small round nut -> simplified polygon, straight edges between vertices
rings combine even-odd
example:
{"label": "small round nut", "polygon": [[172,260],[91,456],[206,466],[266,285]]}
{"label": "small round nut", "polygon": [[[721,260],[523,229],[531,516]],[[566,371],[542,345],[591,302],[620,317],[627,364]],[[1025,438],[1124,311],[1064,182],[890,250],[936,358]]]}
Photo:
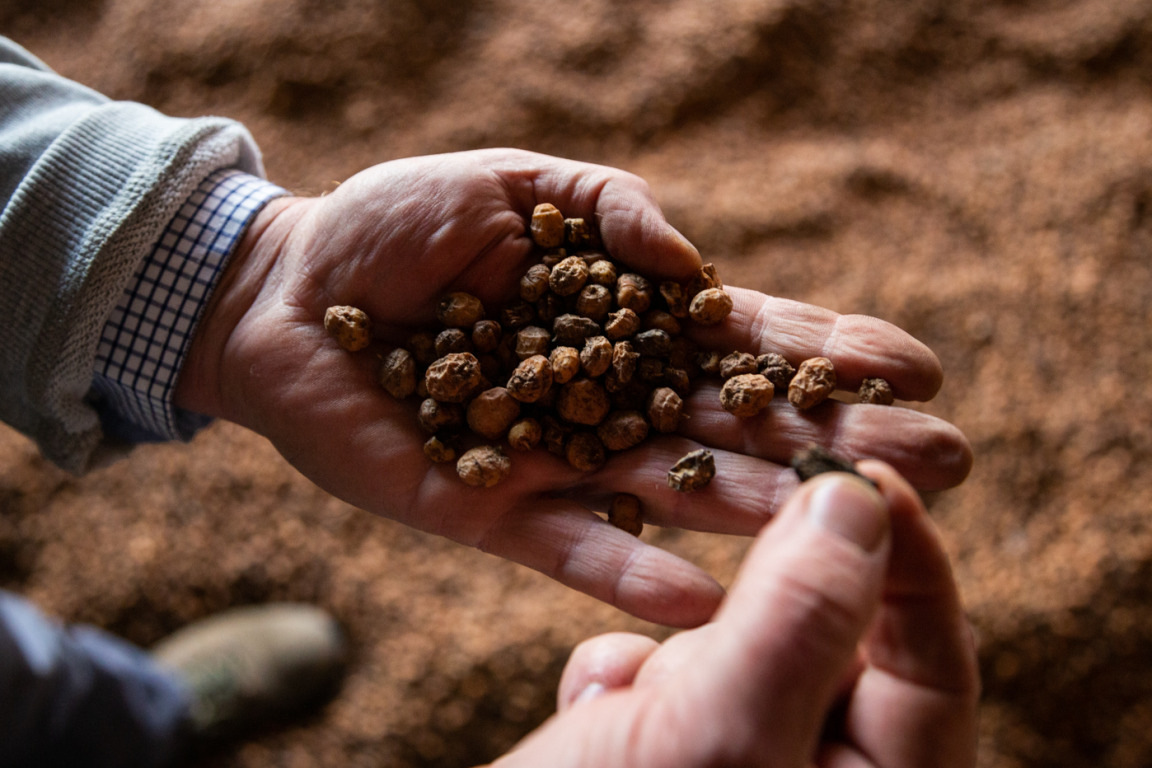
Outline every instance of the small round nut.
{"label": "small round nut", "polygon": [[552,368],[548,358],[541,355],[534,355],[520,362],[513,371],[507,383],[506,387],[512,397],[521,402],[529,403],[539,401],[551,387],[553,382]]}
{"label": "small round nut", "polygon": [[734,352],[720,359],[719,369],[719,373],[722,378],[726,379],[743,374],[758,373],[758,369],[756,357],[750,353]]}
{"label": "small round nut", "polygon": [[464,423],[464,411],[461,404],[441,402],[431,398],[426,398],[421,403],[418,414],[418,423],[425,432],[433,434],[458,428]]}
{"label": "small round nut", "polygon": [[614,263],[606,259],[601,259],[589,265],[589,282],[595,284],[609,287],[614,285],[617,279],[617,269]]}
{"label": "small round nut", "polygon": [[688,298],[685,294],[683,287],[678,283],[670,281],[666,281],[659,284],[659,292],[664,299],[669,313],[675,317],[683,319],[689,316],[688,307]]}
{"label": "small round nut", "polygon": [[583,348],[580,353],[581,366],[587,376],[594,378],[602,375],[610,368],[613,358],[613,348],[611,343],[605,336],[595,336],[587,339]]}
{"label": "small round nut", "polygon": [[647,438],[649,430],[649,424],[642,414],[637,411],[613,411],[603,420],[597,428],[597,434],[604,446],[610,451],[623,451],[638,445]]}
{"label": "small round nut", "polygon": [[611,410],[611,403],[606,391],[598,382],[585,378],[580,378],[562,386],[557,396],[556,411],[561,418],[571,423],[592,426],[599,424]]}
{"label": "small round nut", "polygon": [[454,461],[457,457],[455,449],[450,445],[445,443],[438,436],[432,435],[423,445],[423,450],[427,458],[436,463],[446,463]]}
{"label": "small round nut", "polygon": [[606,462],[607,456],[605,448],[595,433],[591,432],[575,432],[565,444],[565,456],[569,464],[580,471],[590,472],[601,468]]}
{"label": "small round nut", "polygon": [[858,392],[858,398],[860,403],[868,404],[887,405],[893,404],[895,399],[891,386],[884,378],[866,378],[862,382]]}
{"label": "small round nut", "polygon": [[466,416],[469,429],[489,440],[497,440],[504,437],[512,424],[520,414],[520,403],[510,395],[505,387],[492,387],[482,392],[470,401],[467,407]]}
{"label": "small round nut", "polygon": [[788,401],[799,410],[807,410],[826,400],[835,391],[837,380],[832,361],[824,357],[817,357],[803,361],[799,367],[788,388]]}
{"label": "small round nut", "polygon": [[565,229],[563,216],[556,206],[550,203],[541,203],[535,207],[531,219],[530,230],[533,241],[539,246],[545,248],[552,248],[560,246],[564,240]]}
{"label": "small round nut", "polygon": [[498,322],[493,320],[480,320],[472,327],[471,340],[475,352],[482,354],[490,353],[496,350],[502,337],[502,331]]}
{"label": "small round nut", "polygon": [[682,414],[683,404],[682,398],[672,389],[668,387],[659,387],[650,394],[647,403],[647,415],[653,429],[662,433],[673,433],[677,428]]}
{"label": "small round nut", "polygon": [[790,383],[796,372],[795,368],[781,355],[777,353],[766,353],[756,358],[758,372],[770,380],[778,392],[786,392]]}
{"label": "small round nut", "polygon": [[640,315],[647,311],[651,304],[654,292],[648,280],[642,276],[634,273],[623,273],[617,279],[615,297],[617,306],[630,309]]}
{"label": "small round nut", "polygon": [[616,341],[633,335],[639,330],[641,323],[639,315],[631,309],[623,308],[615,312],[610,313],[604,327],[604,334],[611,340]]}
{"label": "small round nut", "polygon": [[528,326],[517,331],[515,352],[518,359],[523,360],[534,355],[548,355],[552,335],[547,329],[536,326]]}
{"label": "small round nut", "polygon": [[352,306],[341,305],[328,307],[324,317],[324,328],[338,343],[344,349],[350,351],[359,351],[368,346],[371,340],[371,323],[369,317],[364,311]]}
{"label": "small round nut", "polygon": [[585,261],[578,256],[570,256],[560,262],[552,268],[549,278],[549,286],[552,292],[561,297],[574,295],[584,287],[588,277],[589,269]]}
{"label": "small round nut", "polygon": [[437,357],[442,357],[450,353],[463,352],[473,352],[470,334],[459,328],[451,327],[442,331],[436,336],[435,349]]}
{"label": "small round nut", "polygon": [[416,391],[417,386],[416,363],[411,354],[405,348],[398,348],[393,350],[381,360],[377,374],[377,379],[380,385],[392,396],[397,399],[404,399]]}
{"label": "small round nut", "polygon": [[516,420],[509,429],[507,437],[509,445],[515,450],[532,450],[541,442],[543,431],[540,422],[534,418],[527,417]]}
{"label": "small round nut", "polygon": [[682,458],[669,470],[667,480],[670,488],[682,492],[689,492],[701,489],[708,485],[714,477],[716,469],[713,454],[704,448],[689,453]]}
{"label": "small round nut", "polygon": [[511,472],[511,461],[499,448],[485,445],[470,449],[460,456],[457,462],[457,472],[459,476],[466,484],[476,487],[493,487],[508,477]]}
{"label": "small round nut", "polygon": [[725,319],[731,312],[733,308],[733,303],[729,294],[720,288],[707,288],[696,294],[691,303],[689,309],[690,318],[703,325],[714,325]]}
{"label": "small round nut", "polygon": [[605,286],[596,284],[586,284],[580,291],[577,297],[575,305],[576,313],[599,322],[604,321],[612,307],[612,294]]}
{"label": "small round nut", "polygon": [[761,374],[747,373],[734,376],[725,381],[720,393],[720,403],[725,410],[740,418],[749,418],[755,416],[769,406],[774,394],[774,385]]}
{"label": "small round nut", "polygon": [[635,536],[639,536],[643,532],[642,507],[639,498],[631,494],[619,493],[613,498],[608,514],[608,522],[614,526]]}
{"label": "small round nut", "polygon": [[571,380],[580,370],[581,366],[580,354],[576,348],[569,346],[558,346],[551,351],[549,359],[552,369],[554,384],[564,384]]}
{"label": "small round nut", "polygon": [[477,358],[469,352],[449,354],[433,362],[426,371],[424,379],[429,396],[439,401],[453,403],[463,403],[479,387],[482,381],[481,367]]}
{"label": "small round nut", "polygon": [[538,263],[531,266],[520,281],[520,296],[523,301],[533,303],[537,301],[548,291],[549,283],[550,267]]}
{"label": "small round nut", "polygon": [[471,328],[476,322],[484,317],[485,311],[483,304],[476,296],[463,292],[454,292],[446,295],[438,302],[436,310],[437,319],[445,326],[457,328]]}

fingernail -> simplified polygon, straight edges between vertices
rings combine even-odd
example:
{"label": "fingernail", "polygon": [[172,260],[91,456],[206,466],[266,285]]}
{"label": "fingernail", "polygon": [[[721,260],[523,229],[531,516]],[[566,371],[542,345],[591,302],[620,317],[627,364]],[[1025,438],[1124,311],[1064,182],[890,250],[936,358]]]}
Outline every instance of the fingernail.
{"label": "fingernail", "polygon": [[606,692],[607,690],[603,684],[598,682],[593,682],[583,689],[573,700],[573,704],[576,704],[597,698]]}
{"label": "fingernail", "polygon": [[815,481],[818,485],[813,491],[809,501],[809,519],[819,526],[858,546],[866,552],[872,552],[883,542],[889,523],[886,507],[878,492],[866,482],[845,473],[830,473]]}

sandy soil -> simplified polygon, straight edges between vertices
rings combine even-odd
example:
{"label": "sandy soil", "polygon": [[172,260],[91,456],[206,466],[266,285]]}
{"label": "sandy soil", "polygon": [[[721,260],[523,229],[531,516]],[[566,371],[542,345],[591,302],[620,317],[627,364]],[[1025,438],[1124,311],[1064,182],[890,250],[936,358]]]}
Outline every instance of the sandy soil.
{"label": "sandy soil", "polygon": [[[948,377],[940,397],[923,408],[961,426],[976,447],[977,465],[965,485],[931,500],[979,634],[985,686],[981,766],[1143,766],[1152,763],[1152,285],[1152,6],[1150,0],[755,0],[517,3],[509,0],[249,1],[187,5],[145,0],[9,0],[0,6],[1,28],[62,72],[115,97],[141,100],[174,114],[223,114],[245,121],[263,146],[271,179],[304,193],[320,193],[366,165],[400,156],[507,144],[620,166],[647,177],[671,220],[735,283],[853,313],[875,314],[907,329],[939,353]],[[263,736],[219,763],[226,766],[467,766],[490,759],[548,715],[560,666],[575,641],[617,627],[659,632],[525,570],[372,517],[329,499],[288,467],[262,439],[221,423],[188,445],[141,450],[120,464],[78,480],[47,466],[21,436],[0,432],[0,586],[20,590],[62,617],[98,623],[141,643],[225,605],[286,598],[317,601],[348,622],[359,653],[341,697],[309,724]],[[739,539],[651,530],[644,534],[728,580],[746,544]]]}

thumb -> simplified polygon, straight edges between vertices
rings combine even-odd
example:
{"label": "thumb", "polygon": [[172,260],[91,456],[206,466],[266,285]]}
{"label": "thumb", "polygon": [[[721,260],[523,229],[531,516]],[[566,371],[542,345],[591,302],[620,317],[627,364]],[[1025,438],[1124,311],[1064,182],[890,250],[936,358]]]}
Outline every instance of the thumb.
{"label": "thumb", "polygon": [[858,645],[880,605],[890,546],[890,516],[881,495],[869,483],[846,473],[828,473],[802,485],[756,541],[716,622],[725,629],[716,633],[728,647],[716,649],[719,677],[737,707],[744,707],[757,718],[757,740],[804,765],[812,756],[824,722],[846,674],[856,667]]}

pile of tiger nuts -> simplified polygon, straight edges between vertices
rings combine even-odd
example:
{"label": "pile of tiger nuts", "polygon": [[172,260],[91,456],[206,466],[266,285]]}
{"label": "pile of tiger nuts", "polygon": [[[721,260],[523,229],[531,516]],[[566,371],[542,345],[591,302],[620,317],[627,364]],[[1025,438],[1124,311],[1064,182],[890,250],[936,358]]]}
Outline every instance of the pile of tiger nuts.
{"label": "pile of tiger nuts", "polygon": [[[455,462],[460,479],[471,486],[492,487],[508,476],[512,465],[510,453],[543,447],[583,472],[601,468],[610,454],[638,446],[652,433],[673,433],[680,423],[686,398],[701,376],[722,377],[721,406],[740,418],[752,417],[764,410],[777,392],[786,392],[790,403],[800,409],[813,408],[837,389],[832,361],[822,357],[802,361],[796,369],[780,354],[721,353],[700,349],[681,332],[687,323],[710,325],[724,321],[734,306],[712,264],[705,265],[686,282],[657,282],[622,268],[603,251],[598,234],[583,218],[565,218],[555,206],[546,203],[535,207],[529,229],[541,258],[520,278],[519,299],[492,314],[477,297],[459,291],[443,296],[436,308],[439,329],[417,333],[382,357],[377,380],[396,399],[419,396],[418,424],[429,435],[423,449],[432,462]],[[328,308],[324,327],[346,349],[357,352],[370,344],[370,321],[363,311],[346,305]],[[706,486],[716,471],[710,451],[691,452],[668,472],[669,487],[689,492]],[[613,503],[609,521],[636,534],[642,529],[638,498],[621,493]],[[861,402],[892,403],[892,389],[881,379],[868,379],[859,393]]]}

